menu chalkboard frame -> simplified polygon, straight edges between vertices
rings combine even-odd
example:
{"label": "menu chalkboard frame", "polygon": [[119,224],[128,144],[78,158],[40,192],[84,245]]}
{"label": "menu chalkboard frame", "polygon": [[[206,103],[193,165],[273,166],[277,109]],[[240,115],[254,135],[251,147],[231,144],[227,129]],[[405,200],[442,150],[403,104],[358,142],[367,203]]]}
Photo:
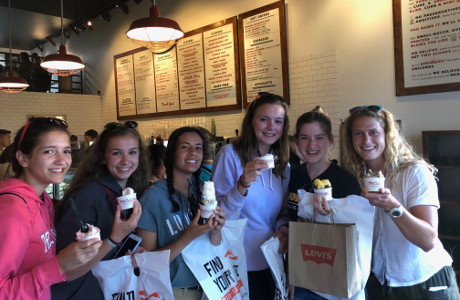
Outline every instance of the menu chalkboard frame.
{"label": "menu chalkboard frame", "polygon": [[393,22],[394,44],[395,70],[396,96],[401,96],[423,94],[438,93],[456,91],[460,91],[460,82],[446,83],[442,83],[430,85],[424,85],[412,87],[406,87],[405,80],[405,74],[410,71],[409,68],[405,68],[404,58],[404,51],[410,51],[403,49],[403,35],[404,27],[406,24],[402,19],[402,0],[393,0]]}
{"label": "menu chalkboard frame", "polygon": [[[122,116],[120,114],[120,105],[121,105],[118,92],[118,88],[119,84],[118,80],[116,64],[117,59],[129,56],[133,56],[136,53],[147,50],[146,48],[142,47],[131,50],[120,54],[114,55],[114,63],[115,85],[116,94],[117,116],[117,120],[122,120],[146,118],[152,118],[162,116],[171,116],[189,114],[213,112],[219,111],[236,110],[241,109],[242,105],[241,96],[241,82],[239,69],[238,44],[238,34],[237,17],[236,16],[210,24],[206,26],[184,33],[184,38],[197,34],[201,34],[203,40],[203,33],[220,27],[228,24],[232,24],[233,34],[233,62],[235,71],[232,75],[235,83],[235,103],[215,106],[208,106],[206,98],[206,107],[202,108],[182,109],[170,111],[160,112],[151,113],[126,115]],[[168,51],[175,51],[177,55],[176,45]],[[158,105],[157,100],[155,105]],[[204,59],[204,53],[203,55],[203,61]]]}
{"label": "menu chalkboard frame", "polygon": [[246,73],[247,65],[245,56],[244,31],[244,20],[278,8],[279,18],[280,42],[282,82],[283,90],[282,96],[288,106],[290,102],[288,70],[287,42],[286,37],[285,10],[285,5],[284,1],[279,1],[238,15],[238,28],[239,36],[240,58],[242,89],[243,107],[247,108],[253,99],[248,100],[248,85]]}

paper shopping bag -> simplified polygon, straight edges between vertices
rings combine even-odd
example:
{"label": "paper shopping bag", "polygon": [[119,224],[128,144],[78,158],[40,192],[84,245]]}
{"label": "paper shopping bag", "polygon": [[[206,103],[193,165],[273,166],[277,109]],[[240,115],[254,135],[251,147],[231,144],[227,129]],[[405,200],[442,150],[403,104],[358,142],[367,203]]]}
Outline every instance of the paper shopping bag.
{"label": "paper shopping bag", "polygon": [[202,235],[189,244],[182,252],[182,257],[200,284],[208,299],[239,300],[249,300],[249,294],[247,274],[246,257],[243,242],[247,219],[241,219],[237,220],[227,220],[222,230],[222,243],[217,246],[212,245],[208,235]]}
{"label": "paper shopping bag", "polygon": [[361,272],[358,264],[357,253],[357,244],[358,244],[355,224],[335,224],[311,222],[289,222],[289,283],[315,291],[346,298],[349,298],[362,289],[362,285]]}
{"label": "paper shopping bag", "polygon": [[116,259],[99,262],[91,271],[97,279],[106,299],[128,299],[137,300],[160,299],[164,300],[174,299],[170,280],[169,263],[170,250],[149,252],[134,254],[134,257],[127,255]]}

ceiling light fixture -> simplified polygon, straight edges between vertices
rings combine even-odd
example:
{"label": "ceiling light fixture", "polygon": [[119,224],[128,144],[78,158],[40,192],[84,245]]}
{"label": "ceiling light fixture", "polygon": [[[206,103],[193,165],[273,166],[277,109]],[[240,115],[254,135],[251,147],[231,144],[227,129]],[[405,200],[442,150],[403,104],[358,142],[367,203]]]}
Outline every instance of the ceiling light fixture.
{"label": "ceiling light fixture", "polygon": [[181,38],[185,35],[176,21],[166,18],[159,17],[159,9],[155,4],[155,0],[154,0],[153,5],[150,9],[150,17],[138,19],[133,22],[132,23],[129,29],[126,33],[127,37],[131,39],[136,43],[150,50],[155,53],[162,53],[172,48],[180,38]]}
{"label": "ceiling light fixture", "polygon": [[126,15],[129,14],[129,9],[127,5],[122,1],[120,1],[119,6]]}
{"label": "ceiling light fixture", "polygon": [[10,68],[8,71],[7,76],[0,78],[0,90],[6,93],[16,93],[20,92],[30,86],[25,79],[18,77],[14,76],[12,69],[12,50],[11,39],[10,16],[10,0],[8,0],[8,24],[10,53],[9,54],[9,60]]}
{"label": "ceiling light fixture", "polygon": [[102,11],[99,16],[100,16],[101,19],[108,22],[110,21],[110,14],[106,11]]}
{"label": "ceiling light fixture", "polygon": [[55,74],[62,77],[71,75],[76,74],[82,70],[85,66],[79,57],[71,54],[67,54],[67,50],[65,46],[63,32],[63,0],[61,0],[61,35],[62,43],[59,48],[58,53],[56,54],[47,55],[43,60],[40,65],[50,73]]}

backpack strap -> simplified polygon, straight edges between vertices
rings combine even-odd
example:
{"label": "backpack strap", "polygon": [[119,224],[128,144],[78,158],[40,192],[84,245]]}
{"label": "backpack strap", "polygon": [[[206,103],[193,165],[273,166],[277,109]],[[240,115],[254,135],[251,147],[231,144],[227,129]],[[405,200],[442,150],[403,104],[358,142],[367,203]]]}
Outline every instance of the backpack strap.
{"label": "backpack strap", "polygon": [[11,194],[9,195],[14,195],[22,199],[27,206],[27,203],[23,197],[15,193],[9,192],[2,192],[4,193],[0,193],[0,195]]}
{"label": "backpack strap", "polygon": [[118,204],[118,202],[115,197],[113,193],[108,187],[103,184],[99,182],[99,183],[106,193],[115,212]]}

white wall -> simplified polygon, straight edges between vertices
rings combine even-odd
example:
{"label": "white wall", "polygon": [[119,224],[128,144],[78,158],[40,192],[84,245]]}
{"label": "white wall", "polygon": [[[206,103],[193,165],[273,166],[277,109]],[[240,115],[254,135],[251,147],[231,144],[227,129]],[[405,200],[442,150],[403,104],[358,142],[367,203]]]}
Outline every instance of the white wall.
{"label": "white wall", "polygon": [[0,91],[0,128],[11,130],[13,138],[17,130],[26,123],[28,116],[52,116],[63,115],[68,123],[70,134],[83,135],[85,131],[92,128],[99,131],[104,124],[100,117],[102,113],[101,98],[96,95],[60,94],[29,92],[23,92],[15,94],[6,94]]}
{"label": "white wall", "polygon": [[[350,107],[365,104],[381,104],[394,113],[397,119],[402,119],[405,136],[421,151],[421,130],[459,129],[460,123],[456,113],[460,110],[460,92],[455,92],[399,97],[395,97],[392,10],[392,1],[346,0],[286,0],[286,12],[288,39],[288,53],[291,73],[302,64],[309,62],[317,65],[314,69],[328,68],[335,90],[327,92],[320,88],[315,92],[308,92],[303,80],[289,81],[292,99],[290,112],[291,124],[295,124],[295,119],[300,113],[310,109],[319,104],[326,107],[326,111],[337,121],[346,117]],[[95,93],[99,90],[102,94],[102,118],[104,122],[116,119],[115,94],[113,67],[113,56],[138,47],[125,37],[125,32],[133,20],[147,16],[152,1],[142,1],[138,6],[131,1],[127,3],[131,12],[127,16],[121,11],[111,10],[111,22],[106,22],[100,19],[95,20],[93,32],[86,31],[77,36],[73,34],[67,44],[69,53],[79,55],[87,65],[86,76],[86,86],[90,92]],[[156,2],[160,9],[160,15],[176,20],[185,32],[256,8],[274,2],[269,0],[232,0],[165,0]],[[198,115],[203,125],[209,130],[212,118],[216,119],[218,135],[232,136],[241,123],[242,111]],[[158,121],[173,126],[186,122],[193,123],[197,121],[191,116],[180,116],[172,118],[160,118],[140,121],[140,131],[147,136]],[[335,60],[330,67],[325,65],[320,58],[332,54]],[[55,51],[54,47],[46,47],[45,54]],[[308,76],[306,70],[301,76]],[[298,91],[306,89],[306,93]]]}

